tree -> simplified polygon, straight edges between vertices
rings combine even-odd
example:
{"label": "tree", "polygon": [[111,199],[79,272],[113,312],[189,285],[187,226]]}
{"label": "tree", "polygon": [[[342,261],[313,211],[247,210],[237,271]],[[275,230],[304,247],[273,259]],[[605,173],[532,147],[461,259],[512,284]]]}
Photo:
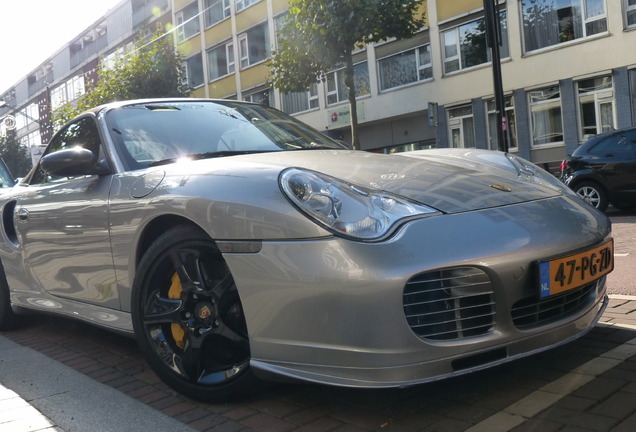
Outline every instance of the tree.
{"label": "tree", "polygon": [[119,58],[112,66],[102,62],[98,74],[97,83],[91,88],[76,102],[67,104],[56,111],[53,116],[55,125],[58,128],[84,110],[106,103],[121,100],[158,97],[189,97],[190,91],[186,78],[186,72],[184,59],[176,50],[171,40],[172,34],[156,32],[148,41],[138,41],[135,45],[135,49]]}
{"label": "tree", "polygon": [[27,148],[18,141],[13,133],[10,133],[5,136],[0,136],[0,156],[4,161],[14,178],[23,177],[28,173],[32,166],[30,155],[27,151]]}
{"label": "tree", "polygon": [[369,43],[383,41],[391,38],[402,39],[410,37],[424,26],[423,17],[417,12],[422,0],[289,0],[289,13],[283,27],[279,33],[279,47],[270,60],[271,74],[270,81],[273,86],[284,92],[305,91],[313,84],[324,78],[325,73],[344,64],[345,79],[350,107],[352,142],[354,148],[359,149],[357,109],[354,81],[353,53],[355,49]]}

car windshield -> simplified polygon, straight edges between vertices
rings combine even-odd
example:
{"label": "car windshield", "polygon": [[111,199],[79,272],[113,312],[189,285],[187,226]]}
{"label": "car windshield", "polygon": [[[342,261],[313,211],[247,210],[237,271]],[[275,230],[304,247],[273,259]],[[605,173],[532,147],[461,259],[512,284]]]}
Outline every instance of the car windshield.
{"label": "car windshield", "polygon": [[201,101],[180,101],[129,105],[108,111],[107,122],[114,141],[130,167],[134,169],[171,162],[185,157],[204,158],[251,153],[328,148],[333,149],[345,149],[346,147],[284,113],[275,109],[259,105],[228,101],[215,102]]}

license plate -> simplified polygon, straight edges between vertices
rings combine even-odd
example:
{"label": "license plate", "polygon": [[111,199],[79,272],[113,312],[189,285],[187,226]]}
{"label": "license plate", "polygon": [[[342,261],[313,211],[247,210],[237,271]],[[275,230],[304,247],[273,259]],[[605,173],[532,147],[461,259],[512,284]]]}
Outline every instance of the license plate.
{"label": "license plate", "polygon": [[614,266],[613,253],[613,240],[610,241],[598,247],[579,253],[568,256],[540,262],[539,264],[540,280],[540,296],[543,298],[570,290],[587,284],[602,277],[612,271]]}

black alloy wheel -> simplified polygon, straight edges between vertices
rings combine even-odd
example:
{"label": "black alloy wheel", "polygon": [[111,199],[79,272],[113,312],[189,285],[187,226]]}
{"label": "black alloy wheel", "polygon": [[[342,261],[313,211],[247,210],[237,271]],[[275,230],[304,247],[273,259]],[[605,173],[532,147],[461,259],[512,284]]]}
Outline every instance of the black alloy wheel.
{"label": "black alloy wheel", "polygon": [[589,181],[585,181],[578,184],[574,187],[574,190],[577,194],[591,205],[599,210],[604,212],[607,208],[609,204],[606,193],[600,185],[594,182]]}
{"label": "black alloy wheel", "polygon": [[155,372],[168,384],[181,393],[196,399],[210,401],[220,401],[242,396],[253,386],[255,380],[250,369],[250,348],[245,318],[237,289],[229,269],[216,245],[201,230],[187,226],[178,226],[166,232],[151,245],[140,263],[133,287],[133,323],[136,337],[142,352]]}

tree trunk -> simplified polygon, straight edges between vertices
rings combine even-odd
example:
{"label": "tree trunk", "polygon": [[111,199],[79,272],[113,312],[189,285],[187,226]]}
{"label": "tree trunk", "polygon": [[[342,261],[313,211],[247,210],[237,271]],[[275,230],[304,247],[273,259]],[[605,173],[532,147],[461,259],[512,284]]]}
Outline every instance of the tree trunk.
{"label": "tree trunk", "polygon": [[355,88],[353,75],[354,75],[352,52],[349,48],[345,53],[346,62],[345,73],[345,83],[348,89],[348,96],[350,107],[350,114],[351,136],[353,149],[358,150],[360,149],[360,145],[358,133],[358,123],[357,106]]}

